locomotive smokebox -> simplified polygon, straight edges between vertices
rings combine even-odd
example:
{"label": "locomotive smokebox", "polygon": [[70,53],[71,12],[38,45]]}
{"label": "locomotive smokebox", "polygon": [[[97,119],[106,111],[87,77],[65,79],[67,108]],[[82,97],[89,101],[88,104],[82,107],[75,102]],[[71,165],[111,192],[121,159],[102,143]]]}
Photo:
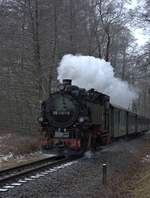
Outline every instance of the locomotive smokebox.
{"label": "locomotive smokebox", "polygon": [[71,86],[72,84],[72,80],[70,79],[63,79],[63,84],[66,86],[67,85]]}

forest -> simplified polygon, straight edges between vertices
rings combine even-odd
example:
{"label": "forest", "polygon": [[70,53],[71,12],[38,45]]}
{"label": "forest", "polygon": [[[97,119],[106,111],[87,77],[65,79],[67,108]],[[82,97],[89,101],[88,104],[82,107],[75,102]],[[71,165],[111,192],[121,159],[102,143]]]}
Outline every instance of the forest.
{"label": "forest", "polygon": [[40,104],[49,94],[51,89],[58,85],[57,76],[57,68],[62,57],[66,54],[77,54],[88,55],[102,58],[110,62],[114,69],[115,76],[127,81],[138,89],[138,99],[133,103],[132,110],[135,112],[144,116],[150,117],[150,37],[143,45],[139,46],[133,34],[137,27],[143,29],[145,38],[148,33],[150,26],[150,1],[146,0],[142,1],[142,5],[138,4],[134,7],[129,9],[128,4],[132,3],[131,1],[119,0],[50,0],[0,0],[0,110],[0,129],[11,130],[16,130],[24,132],[34,132],[38,130],[38,124],[37,120],[40,110]]}

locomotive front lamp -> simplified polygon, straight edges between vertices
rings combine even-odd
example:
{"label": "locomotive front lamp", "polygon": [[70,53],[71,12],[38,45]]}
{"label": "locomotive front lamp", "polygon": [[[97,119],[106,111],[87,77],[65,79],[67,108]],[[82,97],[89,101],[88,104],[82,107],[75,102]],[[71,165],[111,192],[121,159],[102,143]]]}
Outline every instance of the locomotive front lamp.
{"label": "locomotive front lamp", "polygon": [[84,122],[84,117],[80,117],[79,120],[80,123]]}
{"label": "locomotive front lamp", "polygon": [[64,84],[60,84],[59,87],[60,92],[61,91],[64,90],[65,87]]}
{"label": "locomotive front lamp", "polygon": [[39,117],[38,120],[39,122],[43,122],[43,117]]}

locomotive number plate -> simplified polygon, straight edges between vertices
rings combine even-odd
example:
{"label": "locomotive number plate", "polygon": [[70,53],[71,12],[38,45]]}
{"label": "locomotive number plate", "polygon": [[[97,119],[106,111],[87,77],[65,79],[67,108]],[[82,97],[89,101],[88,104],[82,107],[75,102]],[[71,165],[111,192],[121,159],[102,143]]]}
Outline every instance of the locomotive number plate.
{"label": "locomotive number plate", "polygon": [[69,136],[69,132],[61,132],[55,131],[55,137],[58,138],[68,138]]}

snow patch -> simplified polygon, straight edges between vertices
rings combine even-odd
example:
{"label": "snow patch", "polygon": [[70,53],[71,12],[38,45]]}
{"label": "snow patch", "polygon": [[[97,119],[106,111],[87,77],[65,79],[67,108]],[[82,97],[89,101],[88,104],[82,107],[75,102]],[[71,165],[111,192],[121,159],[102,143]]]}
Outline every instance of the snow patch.
{"label": "snow patch", "polygon": [[93,152],[89,150],[90,151],[86,151],[84,154],[84,157],[88,159],[90,159],[94,157],[94,153]]}
{"label": "snow patch", "polygon": [[7,161],[13,158],[15,156],[10,152],[6,155],[0,155],[0,163],[4,161]]}
{"label": "snow patch", "polygon": [[142,162],[150,162],[150,155],[147,154],[142,160]]}

